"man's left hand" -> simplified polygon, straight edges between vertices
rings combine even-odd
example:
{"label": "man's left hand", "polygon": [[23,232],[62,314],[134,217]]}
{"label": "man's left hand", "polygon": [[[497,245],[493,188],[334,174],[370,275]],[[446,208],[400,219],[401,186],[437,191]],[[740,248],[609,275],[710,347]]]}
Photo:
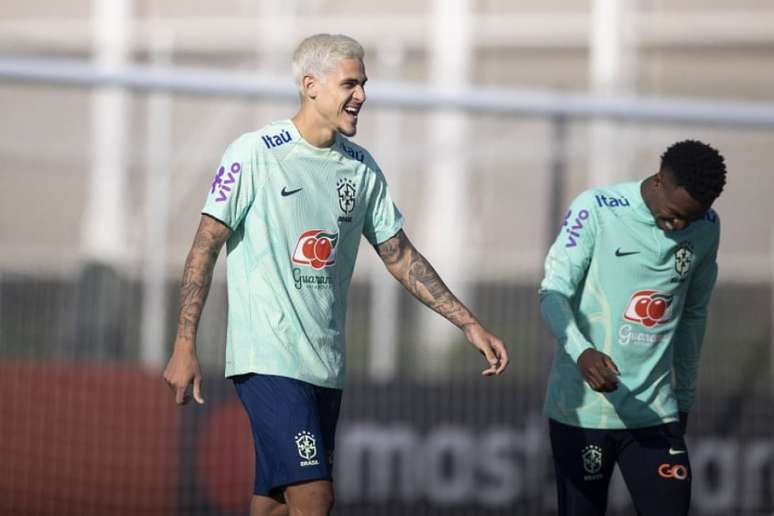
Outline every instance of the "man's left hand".
{"label": "man's left hand", "polygon": [[471,323],[463,326],[463,330],[468,341],[483,354],[489,365],[490,366],[481,372],[483,376],[499,375],[504,371],[509,362],[507,350],[503,342],[497,337],[489,332],[482,326],[478,323]]}

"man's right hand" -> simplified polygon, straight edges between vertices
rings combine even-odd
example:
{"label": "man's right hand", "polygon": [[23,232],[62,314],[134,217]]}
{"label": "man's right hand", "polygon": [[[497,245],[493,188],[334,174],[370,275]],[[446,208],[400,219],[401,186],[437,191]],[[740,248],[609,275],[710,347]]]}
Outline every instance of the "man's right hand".
{"label": "man's right hand", "polygon": [[175,400],[177,404],[182,405],[188,403],[192,397],[187,392],[188,386],[193,384],[193,399],[199,404],[204,404],[204,399],[201,394],[202,378],[201,372],[196,353],[192,348],[180,347],[176,347],[164,371],[163,375],[164,379],[175,394]]}
{"label": "man's right hand", "polygon": [[578,366],[585,380],[595,391],[602,392],[612,392],[616,390],[618,386],[618,379],[617,377],[620,373],[616,365],[609,356],[592,348],[584,351],[579,357],[577,361]]}

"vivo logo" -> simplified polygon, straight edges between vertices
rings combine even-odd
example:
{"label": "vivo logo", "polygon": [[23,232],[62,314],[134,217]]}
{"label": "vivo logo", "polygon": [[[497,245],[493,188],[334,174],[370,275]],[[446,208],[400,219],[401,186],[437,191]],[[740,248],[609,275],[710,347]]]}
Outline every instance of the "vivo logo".
{"label": "vivo logo", "polygon": [[566,227],[565,232],[569,235],[565,245],[566,248],[574,247],[578,244],[576,239],[579,239],[581,235],[581,231],[584,227],[584,223],[589,217],[589,211],[585,209],[580,210],[575,218],[571,220],[572,214],[572,210],[569,210],[564,220],[563,227]]}
{"label": "vivo logo", "polygon": [[223,202],[228,200],[232,190],[232,186],[236,181],[236,177],[241,171],[241,166],[238,162],[234,162],[230,167],[229,171],[227,174],[225,167],[221,166],[218,171],[211,185],[211,195],[218,191],[218,196],[215,200],[215,202]]}

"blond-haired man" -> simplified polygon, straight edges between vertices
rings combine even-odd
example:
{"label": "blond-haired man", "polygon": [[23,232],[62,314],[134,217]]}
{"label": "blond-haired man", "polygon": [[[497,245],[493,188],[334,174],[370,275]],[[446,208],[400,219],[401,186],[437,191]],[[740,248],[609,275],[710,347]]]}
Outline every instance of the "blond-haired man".
{"label": "blond-haired man", "polygon": [[288,514],[327,515],[333,504],[332,469],[334,438],[344,380],[346,298],[362,234],[374,247],[391,274],[418,299],[460,328],[470,343],[486,357],[485,376],[503,373],[508,361],[506,349],[447,288],[428,261],[415,249],[402,229],[403,218],[391,199],[383,174],[368,151],[346,138],[355,135],[365,93],[366,76],[361,45],[345,35],[318,34],[303,40],[293,55],[293,69],[302,106],[292,119],[276,121],[255,132],[242,135],[227,148],[210,189],[197,234],[185,265],[178,328],[173,354],[163,375],[181,404],[188,400],[187,387],[193,385],[193,399],[203,404],[200,370],[195,350],[196,330],[211,280],[213,267],[223,243],[228,243],[227,275],[229,304],[226,369],[249,416],[255,443],[256,469],[251,515]]}

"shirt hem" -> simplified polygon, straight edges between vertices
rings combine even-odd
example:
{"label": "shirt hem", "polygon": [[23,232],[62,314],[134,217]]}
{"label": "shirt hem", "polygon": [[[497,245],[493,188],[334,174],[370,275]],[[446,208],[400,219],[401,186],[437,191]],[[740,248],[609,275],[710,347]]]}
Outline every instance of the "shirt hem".
{"label": "shirt hem", "polygon": [[248,368],[240,369],[228,369],[224,372],[227,379],[244,374],[261,374],[279,376],[296,380],[320,387],[336,389],[342,390],[344,386],[344,381],[327,381],[317,378],[303,375],[299,375],[275,370],[259,368]]}
{"label": "shirt hem", "polygon": [[656,421],[652,420],[645,422],[628,425],[619,420],[610,422],[610,424],[601,425],[597,424],[589,424],[584,421],[572,420],[562,417],[548,411],[544,411],[545,417],[565,425],[570,426],[587,429],[614,430],[626,430],[637,429],[660,426],[666,424],[679,422],[679,416],[667,416]]}

